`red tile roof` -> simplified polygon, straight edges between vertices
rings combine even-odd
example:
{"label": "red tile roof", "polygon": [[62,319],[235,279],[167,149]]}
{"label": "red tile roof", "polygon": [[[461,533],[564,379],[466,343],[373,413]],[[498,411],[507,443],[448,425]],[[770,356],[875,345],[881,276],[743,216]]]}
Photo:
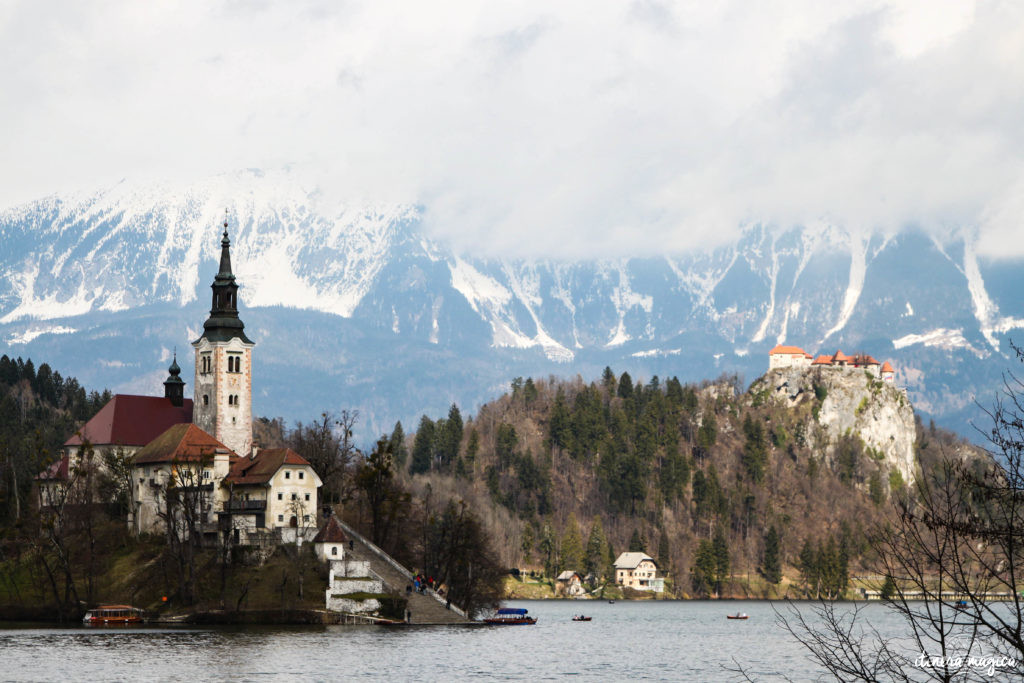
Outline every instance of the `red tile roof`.
{"label": "red tile roof", "polygon": [[192,422],[193,404],[191,399],[185,399],[181,407],[173,406],[168,398],[117,394],[105,406],[74,435],[65,442],[64,446],[77,446],[87,439],[94,445],[144,446],[173,425]]}
{"label": "red tile roof", "polygon": [[53,480],[60,481],[65,481],[68,479],[69,465],[69,457],[65,454],[61,458],[50,465],[42,472],[36,476],[36,480],[45,481],[49,481]]}
{"label": "red tile roof", "polygon": [[819,355],[812,363],[812,365],[831,365],[832,361],[832,357],[827,355]]}
{"label": "red tile roof", "polygon": [[224,482],[228,484],[244,485],[249,484],[266,484],[283,465],[310,466],[308,461],[291,449],[285,448],[260,449],[255,457],[242,457],[235,462]]}
{"label": "red tile roof", "polygon": [[341,544],[347,542],[347,538],[340,526],[335,516],[331,515],[323,528],[319,530],[313,541],[315,543],[334,543]]}
{"label": "red tile roof", "polygon": [[894,369],[888,361],[887,361],[882,364],[881,368],[881,372],[886,372],[893,373]]}
{"label": "red tile roof", "polygon": [[769,351],[769,355],[785,354],[786,355],[802,355],[810,357],[803,349],[795,346],[777,345]]}
{"label": "red tile roof", "polygon": [[844,354],[841,350],[837,350],[836,354],[833,356],[832,361],[833,363],[846,362],[848,363],[852,361],[851,357]]}
{"label": "red tile roof", "polygon": [[136,453],[134,459],[134,465],[188,461],[192,462],[207,458],[212,458],[219,451],[237,457],[228,447],[198,427],[192,424],[176,424],[165,431]]}

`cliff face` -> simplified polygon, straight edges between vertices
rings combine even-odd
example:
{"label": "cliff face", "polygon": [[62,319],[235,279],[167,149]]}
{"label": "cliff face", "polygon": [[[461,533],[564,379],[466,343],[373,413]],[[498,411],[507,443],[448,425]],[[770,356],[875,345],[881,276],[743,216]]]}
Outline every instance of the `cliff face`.
{"label": "cliff face", "polygon": [[754,384],[750,393],[764,392],[791,409],[805,404],[812,406],[807,418],[806,433],[817,435],[815,445],[829,462],[834,461],[836,445],[841,437],[849,433],[858,436],[869,451],[879,458],[889,471],[898,471],[908,486],[916,480],[917,464],[914,449],[916,434],[913,408],[904,392],[891,384],[872,377],[860,369],[826,367],[821,369],[801,368],[786,368],[771,370]]}

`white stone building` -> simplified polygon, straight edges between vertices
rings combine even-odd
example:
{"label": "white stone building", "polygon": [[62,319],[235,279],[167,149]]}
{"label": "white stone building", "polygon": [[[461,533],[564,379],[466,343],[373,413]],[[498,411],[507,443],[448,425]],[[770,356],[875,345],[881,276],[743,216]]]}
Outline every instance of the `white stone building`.
{"label": "white stone building", "polygon": [[657,565],[653,558],[643,552],[624,552],[614,562],[616,584],[637,590],[660,592],[664,592],[664,577],[657,577]]}

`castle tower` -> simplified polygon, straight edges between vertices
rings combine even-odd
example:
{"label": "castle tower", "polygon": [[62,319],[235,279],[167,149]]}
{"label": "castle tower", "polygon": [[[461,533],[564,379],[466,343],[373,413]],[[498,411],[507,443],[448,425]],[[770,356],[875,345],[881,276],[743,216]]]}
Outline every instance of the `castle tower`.
{"label": "castle tower", "polygon": [[231,268],[227,222],[225,219],[219,270],[212,285],[212,306],[201,337],[191,345],[195,348],[195,375],[192,422],[240,455],[249,456],[252,446],[252,350],[255,344],[244,334],[244,325],[238,316],[237,299],[238,286]]}
{"label": "castle tower", "polygon": [[176,361],[176,352],[171,365],[168,369],[169,375],[164,383],[165,391],[165,398],[169,399],[172,405],[178,407],[182,407],[184,400],[184,387],[185,383],[180,377],[181,370]]}

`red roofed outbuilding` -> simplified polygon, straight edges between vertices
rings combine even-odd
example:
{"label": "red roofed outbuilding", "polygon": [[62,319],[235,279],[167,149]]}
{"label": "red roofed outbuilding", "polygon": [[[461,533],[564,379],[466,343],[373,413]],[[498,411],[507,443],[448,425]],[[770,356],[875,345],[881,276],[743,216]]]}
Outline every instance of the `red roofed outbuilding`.
{"label": "red roofed outbuilding", "polygon": [[328,561],[344,560],[345,546],[348,540],[335,515],[332,514],[314,538],[315,552],[321,560]]}
{"label": "red roofed outbuilding", "polygon": [[880,373],[883,381],[887,381],[891,382],[894,381],[894,374],[895,372],[893,366],[887,361],[882,364]]}

